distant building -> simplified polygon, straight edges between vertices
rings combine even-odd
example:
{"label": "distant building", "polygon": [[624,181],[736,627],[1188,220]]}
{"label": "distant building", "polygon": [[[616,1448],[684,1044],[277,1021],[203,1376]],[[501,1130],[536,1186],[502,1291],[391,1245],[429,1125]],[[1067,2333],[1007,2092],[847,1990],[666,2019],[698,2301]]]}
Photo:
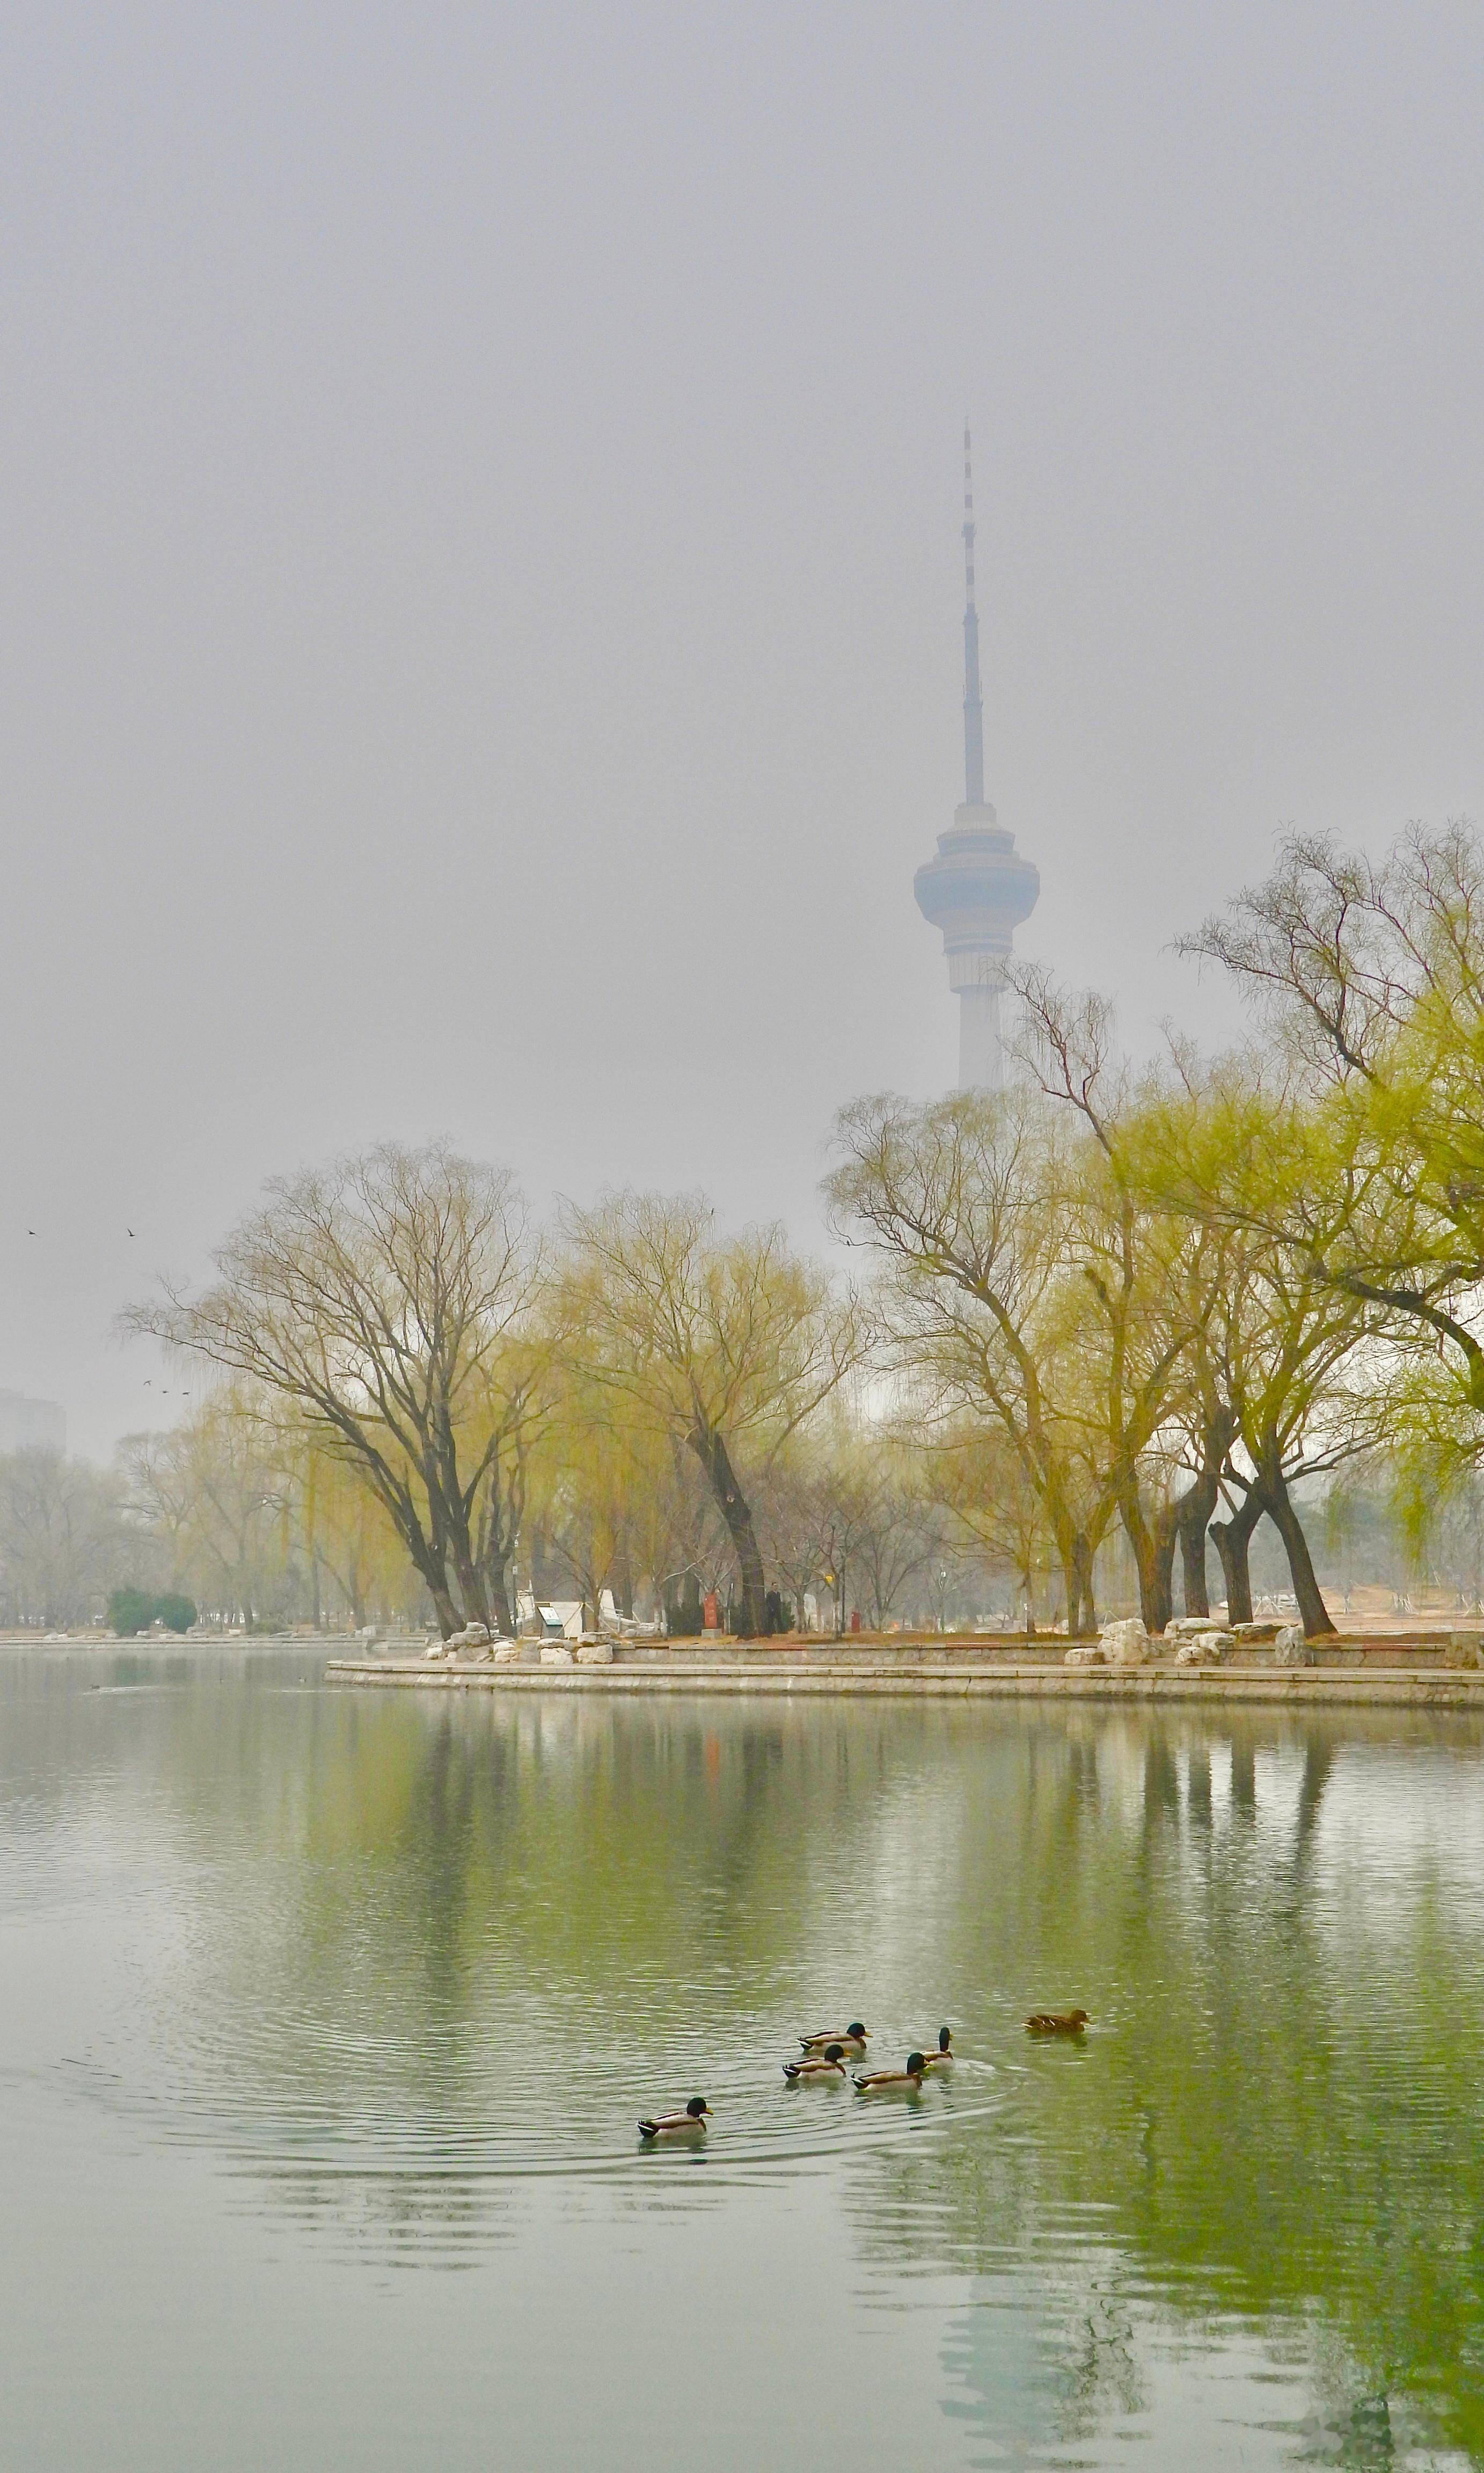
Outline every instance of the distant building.
{"label": "distant building", "polygon": [[939,836],[937,856],[916,872],[915,895],[922,915],[942,931],[950,990],[960,997],[960,1089],[999,1089],[1003,1079],[999,996],[1015,928],[1029,916],[1039,896],[1040,880],[1036,866],[1014,853],[1014,834],[998,827],[995,811],[984,797],[983,717],[974,581],[974,537],[969,432],[965,432],[965,523],[966,578],[964,717],[967,799],[956,810],[951,828]]}
{"label": "distant building", "polygon": [[29,1398],[16,1392],[0,1390],[0,1454],[36,1448],[63,1453],[66,1446],[66,1418],[64,1409],[56,1403]]}

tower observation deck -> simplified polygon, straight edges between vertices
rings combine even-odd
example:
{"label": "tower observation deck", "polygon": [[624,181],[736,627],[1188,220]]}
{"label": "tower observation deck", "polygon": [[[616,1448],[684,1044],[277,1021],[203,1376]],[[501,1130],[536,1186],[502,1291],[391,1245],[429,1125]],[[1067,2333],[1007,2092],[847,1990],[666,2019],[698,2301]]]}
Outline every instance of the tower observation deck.
{"label": "tower observation deck", "polygon": [[984,797],[983,714],[974,575],[974,528],[969,431],[965,427],[965,542],[966,559],[965,661],[964,709],[966,793],[949,828],[938,837],[938,855],[917,870],[914,894],[922,915],[942,931],[950,989],[960,1000],[959,1088],[996,1090],[1004,1080],[999,1002],[1015,929],[1031,914],[1040,894],[1037,867],[1015,853],[1014,835],[998,826],[995,811]]}

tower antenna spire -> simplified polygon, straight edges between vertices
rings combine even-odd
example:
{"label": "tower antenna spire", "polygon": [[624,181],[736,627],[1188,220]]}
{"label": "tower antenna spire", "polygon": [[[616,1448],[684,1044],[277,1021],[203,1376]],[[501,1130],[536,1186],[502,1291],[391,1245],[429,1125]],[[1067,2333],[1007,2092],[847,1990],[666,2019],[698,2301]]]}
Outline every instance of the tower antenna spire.
{"label": "tower antenna spire", "polygon": [[974,525],[970,433],[966,420],[964,524],[966,574],[964,722],[967,794],[948,829],[939,835],[937,855],[917,871],[914,887],[920,911],[942,933],[950,987],[960,1003],[960,1089],[997,1091],[1004,1082],[999,1004],[1016,929],[1034,910],[1041,885],[1037,867],[1015,852],[1015,835],[1001,826],[984,796],[982,698],[974,570]]}
{"label": "tower antenna spire", "polygon": [[983,706],[980,674],[977,610],[975,605],[974,564],[975,526],[973,509],[970,430],[966,420],[964,439],[965,454],[965,487],[963,534],[966,568],[964,727],[965,734],[966,803],[971,805],[984,804]]}

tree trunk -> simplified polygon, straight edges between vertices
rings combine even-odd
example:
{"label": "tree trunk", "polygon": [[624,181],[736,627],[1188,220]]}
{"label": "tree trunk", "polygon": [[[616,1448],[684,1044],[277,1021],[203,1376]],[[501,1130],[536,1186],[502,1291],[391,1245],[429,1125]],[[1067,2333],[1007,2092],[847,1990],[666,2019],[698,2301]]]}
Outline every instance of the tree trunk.
{"label": "tree trunk", "polygon": [[[1032,1561],[1028,1558],[1017,1568],[1017,1574],[1020,1580],[1025,1609],[1025,1636],[1029,1639],[1036,1637],[1036,1614],[1035,1574]],[[941,1620],[938,1628],[942,1629]]]}
{"label": "tree trunk", "polygon": [[476,1560],[482,1575],[491,1627],[503,1636],[513,1636],[516,1629],[511,1577],[519,1537],[525,1492],[522,1466],[519,1458],[507,1487],[498,1455],[491,1462],[477,1527]]}
{"label": "tree trunk", "polygon": [[515,1629],[504,1566],[502,1558],[491,1558],[486,1565],[485,1576],[491,1624],[503,1637],[512,1637]]}
{"label": "tree trunk", "polygon": [[1249,1555],[1251,1537],[1266,1506],[1259,1486],[1255,1482],[1227,1522],[1209,1522],[1209,1534],[1217,1549],[1225,1580],[1229,1624],[1253,1621]]}
{"label": "tree trunk", "polygon": [[1092,1580],[1093,1551],[1085,1533],[1066,1521],[1055,1523],[1053,1532],[1065,1591],[1068,1640],[1078,1638],[1096,1628]]}
{"label": "tree trunk", "polygon": [[1221,1474],[1231,1451],[1236,1422],[1229,1405],[1207,1402],[1202,1423],[1200,1470],[1176,1505],[1183,1575],[1184,1610],[1187,1616],[1209,1617],[1207,1568],[1207,1534],[1219,1501]]}
{"label": "tree trunk", "polygon": [[[1159,1617],[1158,1630],[1164,1632],[1173,1614],[1173,1570],[1178,1539],[1179,1503],[1171,1501],[1160,1506],[1150,1530],[1152,1563],[1151,1593],[1155,1611]],[[1144,1617],[1146,1627],[1152,1634],[1157,1628],[1147,1613]]]}
{"label": "tree trunk", "polygon": [[1285,1549],[1305,1638],[1334,1637],[1336,1628],[1329,1617],[1318,1585],[1305,1535],[1280,1467],[1265,1472],[1266,1507],[1280,1532]]}
{"label": "tree trunk", "polygon": [[464,1627],[446,1587],[428,1580],[429,1592],[432,1597],[442,1637],[445,1640]]}
{"label": "tree trunk", "polygon": [[1146,1520],[1136,1487],[1120,1502],[1120,1517],[1135,1558],[1140,1599],[1140,1615],[1150,1635],[1163,1633],[1172,1612],[1172,1579],[1175,1544],[1174,1506],[1164,1506],[1152,1523]]}
{"label": "tree trunk", "polygon": [[475,1621],[489,1626],[490,1615],[484,1578],[477,1565],[465,1527],[462,1532],[456,1532],[452,1541],[454,1569],[464,1605],[466,1622]]}
{"label": "tree trunk", "polygon": [[1065,1599],[1067,1636],[1069,1640],[1078,1636],[1079,1627],[1078,1619],[1080,1607],[1080,1581],[1074,1553],[1069,1551],[1062,1557],[1063,1583]]}
{"label": "tree trunk", "polygon": [[1094,1552],[1087,1537],[1079,1532],[1073,1542],[1073,1575],[1076,1594],[1074,1613],[1069,1614],[1069,1633],[1074,1620],[1076,1636],[1089,1636],[1097,1631],[1093,1583]]}
{"label": "tree trunk", "polygon": [[737,1563],[742,1591],[736,1616],[739,1636],[753,1638],[762,1637],[765,1626],[765,1579],[752,1514],[733,1471],[724,1435],[714,1429],[702,1428],[691,1431],[690,1442],[710,1484],[718,1507],[725,1522]]}
{"label": "tree trunk", "polygon": [[403,1539],[414,1566],[428,1591],[433,1603],[442,1637],[445,1640],[463,1627],[447,1584],[445,1559],[437,1543],[424,1538],[419,1525],[413,1522],[404,1525]]}
{"label": "tree trunk", "polygon": [[495,1479],[491,1479],[491,1493],[481,1522],[477,1560],[482,1578],[490,1626],[502,1637],[514,1636],[515,1628],[509,1577],[517,1539],[504,1522]]}
{"label": "tree trunk", "polygon": [[359,1630],[365,1626],[367,1620],[365,1595],[361,1575],[361,1559],[353,1548],[344,1573],[336,1572],[333,1566],[327,1565],[331,1576],[340,1587],[349,1609],[352,1628]]}
{"label": "tree trunk", "polygon": [[1209,1617],[1207,1567],[1207,1532],[1218,1500],[1219,1487],[1215,1473],[1202,1473],[1180,1499],[1175,1511],[1183,1575],[1184,1610],[1187,1616]]}

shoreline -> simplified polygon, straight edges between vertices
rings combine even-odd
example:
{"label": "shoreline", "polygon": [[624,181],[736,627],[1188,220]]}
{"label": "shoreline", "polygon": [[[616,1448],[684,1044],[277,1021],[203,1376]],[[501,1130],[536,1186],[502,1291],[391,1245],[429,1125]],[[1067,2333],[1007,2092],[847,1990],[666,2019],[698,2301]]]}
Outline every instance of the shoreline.
{"label": "shoreline", "polygon": [[1000,1662],[948,1665],[834,1659],[790,1669],[768,1662],[706,1659],[651,1659],[593,1667],[492,1666],[397,1659],[331,1659],[324,1679],[353,1688],[531,1693],[711,1694],[731,1697],[841,1696],[953,1699],[1067,1699],[1119,1703],[1226,1702],[1277,1705],[1309,1704],[1484,1711],[1484,1669],[1345,1666],[1282,1668],[1255,1661],[1207,1669],[1177,1668],[1166,1661],[1128,1669]]}

